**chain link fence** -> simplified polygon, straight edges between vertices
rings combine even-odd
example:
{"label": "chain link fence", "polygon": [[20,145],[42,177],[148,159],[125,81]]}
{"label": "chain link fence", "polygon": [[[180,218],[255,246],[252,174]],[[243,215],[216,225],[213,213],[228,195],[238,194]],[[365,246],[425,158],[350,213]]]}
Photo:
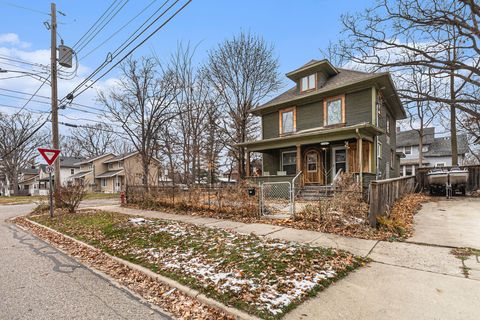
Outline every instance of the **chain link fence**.
{"label": "chain link fence", "polygon": [[266,182],[261,185],[260,204],[261,215],[293,215],[294,211],[294,203],[292,185],[290,182]]}

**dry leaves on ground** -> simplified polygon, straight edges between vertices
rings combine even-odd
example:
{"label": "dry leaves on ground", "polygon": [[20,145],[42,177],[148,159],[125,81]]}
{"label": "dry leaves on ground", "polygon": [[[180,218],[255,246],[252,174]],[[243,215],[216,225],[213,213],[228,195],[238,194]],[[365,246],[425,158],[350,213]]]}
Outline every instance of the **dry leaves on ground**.
{"label": "dry leaves on ground", "polygon": [[32,217],[38,222],[99,247],[103,248],[110,253],[148,268],[202,292],[208,296],[226,304],[268,319],[278,318],[310,295],[326,287],[333,281],[344,276],[350,271],[364,264],[364,260],[344,251],[304,245],[273,239],[266,240],[253,235],[244,235],[232,232],[185,223],[155,219],[147,220],[117,213],[91,210],[68,214],[50,220],[47,216]]}
{"label": "dry leaves on ground", "polygon": [[159,281],[117,262],[106,255],[100,250],[95,250],[86,246],[81,245],[67,238],[35,225],[23,218],[18,218],[13,221],[18,224],[26,228],[31,232],[40,238],[59,248],[87,265],[103,272],[134,292],[140,295],[148,301],[171,313],[176,317],[180,319],[193,319],[208,320],[212,319],[227,320],[235,319],[233,317],[206,305]]}

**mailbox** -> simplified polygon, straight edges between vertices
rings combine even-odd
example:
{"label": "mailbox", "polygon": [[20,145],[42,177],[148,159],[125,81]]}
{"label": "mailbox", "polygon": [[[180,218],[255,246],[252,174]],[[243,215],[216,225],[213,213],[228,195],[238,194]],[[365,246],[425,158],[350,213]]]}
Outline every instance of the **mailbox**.
{"label": "mailbox", "polygon": [[256,189],[254,188],[248,188],[248,195],[251,196],[255,196],[256,192]]}

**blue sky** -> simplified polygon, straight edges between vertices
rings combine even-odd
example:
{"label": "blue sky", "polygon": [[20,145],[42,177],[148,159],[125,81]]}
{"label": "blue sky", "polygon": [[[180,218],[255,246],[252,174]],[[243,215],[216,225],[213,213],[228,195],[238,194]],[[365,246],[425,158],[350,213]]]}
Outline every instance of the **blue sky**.
{"label": "blue sky", "polygon": [[[178,41],[189,41],[194,44],[200,43],[198,60],[203,60],[207,50],[213,47],[223,40],[229,38],[243,30],[252,32],[263,36],[265,40],[273,44],[281,65],[281,72],[284,73],[304,63],[309,60],[320,56],[319,48],[324,48],[330,40],[335,40],[341,28],[340,15],[348,11],[361,10],[370,4],[364,1],[346,0],[331,1],[321,0],[305,0],[301,1],[283,0],[256,0],[228,1],[214,0],[194,0],[187,8],[140,50],[135,55],[144,54],[153,48],[162,55],[167,55],[174,50]],[[67,45],[75,42],[101,14],[112,1],[71,0],[57,1],[57,9],[66,13],[67,17],[58,17],[62,23],[59,27],[59,32]],[[49,17],[5,5],[0,3],[2,17],[0,24],[0,31],[16,33],[22,40],[32,44],[31,49],[43,49],[49,47],[49,33],[41,23]],[[135,14],[152,0],[131,0],[111,23],[112,28],[103,31],[90,45],[93,47],[113,32],[115,27],[121,25]],[[14,3],[46,12],[50,11],[50,1],[28,1],[22,0]],[[107,48],[103,47],[89,57],[84,63],[90,67],[96,66],[104,58]],[[120,35],[108,44],[113,45],[120,40],[125,38]],[[134,29],[134,23],[124,30],[125,34]],[[157,1],[151,8],[158,6],[163,1]]]}
{"label": "blue sky", "polygon": [[[136,57],[148,54],[154,50],[163,59],[168,59],[170,54],[174,52],[179,42],[188,42],[198,46],[195,63],[205,62],[209,50],[215,47],[224,40],[243,31],[248,31],[261,36],[275,47],[275,56],[279,58],[281,75],[298,67],[312,59],[321,57],[320,48],[326,48],[330,40],[335,42],[341,29],[340,16],[344,13],[362,10],[373,2],[346,0],[331,1],[317,0],[290,1],[284,0],[244,1],[193,0],[191,4],[135,53]],[[50,35],[43,22],[49,20],[50,1],[40,0],[0,1],[0,10],[2,18],[0,22],[0,54],[14,56],[25,60],[49,64]],[[104,45],[81,61],[78,77],[72,80],[59,80],[59,97],[62,97],[104,60],[108,52],[112,51],[138,27],[164,0],[130,0],[120,12],[104,30],[79,53],[80,58],[100,44]],[[65,44],[72,46],[89,28],[113,1],[71,0],[57,1],[57,9],[67,16],[58,15],[59,24],[58,31]],[[28,93],[34,92],[40,83],[36,80],[27,78],[9,80],[0,78],[0,87],[18,90]],[[78,98],[76,102],[96,106],[96,90],[108,87],[116,77],[115,70],[99,83],[97,87]],[[87,118],[93,116],[74,110],[65,110],[60,118],[67,122],[77,118]],[[151,2],[151,7],[109,41],[104,41]],[[21,101],[0,96],[0,104],[21,105]],[[48,104],[30,103],[29,107],[36,110],[48,110]],[[39,12],[34,12],[7,5],[13,3]],[[39,92],[45,96],[50,96],[49,88],[45,87]],[[9,68],[2,64],[0,59],[0,68]]]}

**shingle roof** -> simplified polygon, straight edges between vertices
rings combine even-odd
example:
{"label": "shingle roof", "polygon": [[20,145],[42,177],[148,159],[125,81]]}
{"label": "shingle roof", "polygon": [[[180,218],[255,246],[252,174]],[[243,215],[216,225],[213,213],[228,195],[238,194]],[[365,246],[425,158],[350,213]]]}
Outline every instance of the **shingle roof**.
{"label": "shingle roof", "polygon": [[103,162],[106,163],[110,163],[120,161],[125,159],[138,153],[138,151],[132,151],[134,152],[129,152],[121,154],[105,161]]}
{"label": "shingle roof", "polygon": [[118,169],[120,170],[113,170],[107,171],[103,173],[96,176],[95,178],[108,178],[113,177],[123,172],[123,169]]}
{"label": "shingle roof", "polygon": [[[405,131],[397,132],[396,139],[396,143],[397,147],[412,146],[419,145],[419,135],[417,130],[409,130]],[[426,128],[424,129],[423,144],[425,145],[430,144],[434,141],[435,127]]]}
{"label": "shingle roof", "polygon": [[[428,152],[424,153],[425,156],[451,156],[451,137],[441,137],[439,138],[435,138],[433,142],[430,146]],[[467,154],[468,150],[468,143],[467,136],[462,134],[457,136],[457,150],[459,155]]]}
{"label": "shingle roof", "polygon": [[20,173],[27,174],[38,174],[39,172],[39,171],[38,167],[26,167],[28,168],[24,168],[20,169]]}
{"label": "shingle roof", "polygon": [[[370,73],[340,68],[336,69],[340,72],[336,75],[332,76],[328,78],[324,85],[318,88],[314,91],[300,93],[295,86],[289,89],[256,109],[262,108],[268,105],[270,105],[288,101],[292,99],[310,94],[321,91],[328,91],[346,85],[350,83],[354,83],[364,79],[368,79],[383,74],[381,73]],[[314,62],[310,61],[307,65]]]}
{"label": "shingle roof", "polygon": [[87,159],[83,157],[59,157],[60,165],[62,167],[78,168],[79,166],[79,164],[78,163],[83,161]]}
{"label": "shingle roof", "polygon": [[113,153],[108,153],[98,156],[96,156],[89,158],[83,160],[76,163],[76,165],[80,165],[89,163],[94,161],[95,160],[100,159],[104,157],[112,155],[115,156]]}

